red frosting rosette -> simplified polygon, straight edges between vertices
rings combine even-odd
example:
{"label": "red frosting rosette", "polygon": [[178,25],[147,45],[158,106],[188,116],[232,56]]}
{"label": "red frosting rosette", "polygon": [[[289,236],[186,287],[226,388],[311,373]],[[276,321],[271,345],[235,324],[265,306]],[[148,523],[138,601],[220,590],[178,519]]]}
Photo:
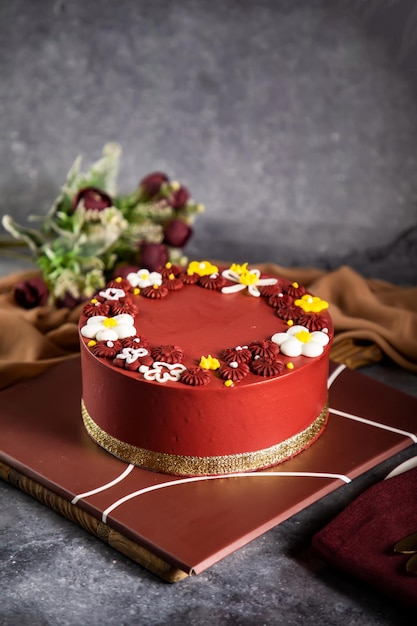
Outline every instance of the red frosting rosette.
{"label": "red frosting rosette", "polygon": [[294,305],[294,298],[290,295],[281,293],[276,295],[271,296],[268,300],[269,305],[276,309],[276,313],[279,318],[285,321],[292,320],[296,319],[299,314],[301,310],[300,307]]}
{"label": "red frosting rosette", "polygon": [[117,289],[121,289],[125,291],[127,293],[131,291],[132,287],[128,280],[124,278],[120,277],[116,277],[116,278],[110,280],[107,285],[107,288]]}
{"label": "red frosting rosette", "polygon": [[167,296],[169,292],[168,288],[163,285],[154,285],[147,287],[143,288],[140,292],[142,296],[153,299],[159,299],[163,298]]}
{"label": "red frosting rosette", "polygon": [[275,284],[271,285],[267,285],[261,286],[258,287],[261,296],[268,298],[274,296],[278,294],[282,291],[282,281],[278,280]]}
{"label": "red frosting rosette", "polygon": [[247,346],[238,346],[233,348],[227,348],[222,354],[223,360],[227,363],[233,362],[237,362],[238,364],[242,363],[246,363],[252,360],[252,353]]}
{"label": "red frosting rosette", "polygon": [[216,273],[215,274],[200,276],[198,279],[198,284],[204,288],[212,290],[219,290],[223,288],[227,283],[226,279],[220,274]]}
{"label": "red frosting rosette", "polygon": [[172,345],[164,345],[155,347],[151,351],[151,355],[154,361],[159,361],[171,364],[177,363],[181,363],[184,357],[184,353],[180,347]]}
{"label": "red frosting rosette", "polygon": [[293,297],[294,298],[299,298],[306,293],[306,291],[305,287],[296,282],[293,282],[284,287],[283,292]]}
{"label": "red frosting rosette", "polygon": [[199,279],[200,278],[198,274],[196,273],[189,274],[185,272],[180,275],[181,280],[182,280],[185,285],[193,285],[197,283]]}
{"label": "red frosting rosette", "polygon": [[114,366],[131,371],[138,371],[138,370],[140,366],[139,359],[137,359],[133,362],[128,364],[126,360],[119,359],[115,357],[112,362]]}
{"label": "red frosting rosette", "polygon": [[257,357],[269,359],[273,359],[279,354],[280,350],[278,345],[270,340],[261,340],[250,343],[248,347],[251,352],[253,357]]}
{"label": "red frosting rosette", "polygon": [[168,277],[164,278],[162,285],[165,287],[170,291],[176,291],[183,288],[184,284],[180,277],[175,276],[172,272]]}
{"label": "red frosting rosette", "polygon": [[250,370],[248,363],[238,363],[235,361],[230,363],[223,363],[219,369],[219,373],[220,377],[224,380],[229,380],[233,382],[238,382],[244,379],[248,374]]}
{"label": "red frosting rosette", "polygon": [[208,372],[199,367],[194,367],[186,370],[182,373],[180,377],[180,381],[188,385],[193,386],[201,386],[210,383],[210,376]]}
{"label": "red frosting rosette", "polygon": [[107,317],[109,313],[110,309],[110,305],[104,302],[102,302],[97,299],[93,299],[88,303],[84,305],[83,310],[84,315],[89,318],[95,316],[103,316]]}
{"label": "red frosting rosette", "polygon": [[281,319],[285,321],[289,321],[290,320],[294,321],[298,320],[300,313],[301,308],[293,305],[286,307],[282,307],[276,310],[276,315]]}
{"label": "red frosting rosette", "polygon": [[163,279],[165,279],[169,278],[171,274],[172,275],[176,278],[180,276],[181,275],[183,270],[181,266],[169,262],[164,265],[159,267],[158,267],[156,271],[162,275]]}
{"label": "red frosting rosette", "polygon": [[154,360],[151,356],[150,354],[148,355],[143,357],[139,357],[140,366],[141,365],[143,365],[148,367],[152,367]]}
{"label": "red frosting rosette", "polygon": [[268,304],[274,308],[278,309],[292,306],[293,304],[294,298],[286,293],[286,295],[281,292],[279,292],[270,296],[268,300]]}
{"label": "red frosting rosette", "polygon": [[296,318],[296,323],[306,328],[312,332],[317,331],[321,331],[328,328],[328,322],[325,317],[318,313],[303,313]]}
{"label": "red frosting rosette", "polygon": [[252,372],[260,376],[267,377],[277,376],[282,373],[285,368],[284,362],[275,359],[261,358],[262,357],[255,359],[251,362],[251,368]]}
{"label": "red frosting rosette", "polygon": [[112,315],[127,314],[134,316],[137,311],[137,307],[127,297],[126,299],[116,301],[112,303],[111,307],[111,311]]}
{"label": "red frosting rosette", "polygon": [[98,341],[93,344],[90,348],[91,352],[96,356],[100,358],[113,359],[118,352],[122,349],[122,344],[119,340],[117,341]]}
{"label": "red frosting rosette", "polygon": [[125,338],[121,340],[122,347],[133,348],[142,348],[146,349],[150,352],[150,343],[146,338],[141,335],[135,335],[137,336]]}
{"label": "red frosting rosette", "polygon": [[[142,357],[138,357],[134,362],[130,363],[126,362],[128,361],[123,361],[124,365],[122,367],[127,370],[132,371],[138,371],[141,366],[144,365],[150,368],[153,364],[153,360],[150,355]],[[114,359],[117,360],[119,359]]]}

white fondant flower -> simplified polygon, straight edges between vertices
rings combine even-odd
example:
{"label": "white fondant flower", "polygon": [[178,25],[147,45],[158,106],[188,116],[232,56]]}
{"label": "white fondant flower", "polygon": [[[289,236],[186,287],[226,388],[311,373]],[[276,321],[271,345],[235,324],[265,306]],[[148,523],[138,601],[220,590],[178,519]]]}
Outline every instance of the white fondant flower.
{"label": "white fondant flower", "polygon": [[88,319],[86,325],[81,328],[81,335],[90,339],[96,339],[99,341],[114,341],[118,339],[122,339],[136,335],[136,330],[134,326],[134,318],[128,314],[121,314],[113,317],[99,316],[94,316]]}
{"label": "white fondant flower", "polygon": [[277,283],[277,279],[273,278],[260,278],[261,274],[260,270],[254,269],[249,270],[247,267],[247,263],[240,265],[233,264],[230,268],[223,271],[222,276],[236,284],[227,286],[222,288],[222,293],[227,294],[238,292],[247,288],[249,294],[255,297],[259,297],[260,295],[259,286],[273,285]]}
{"label": "white fondant flower", "polygon": [[183,364],[177,363],[173,364],[169,364],[165,362],[155,361],[151,367],[143,366],[138,370],[144,374],[144,378],[149,381],[155,381],[160,383],[164,383],[168,381],[174,382],[178,381],[182,373],[186,368]]}
{"label": "white fondant flower", "polygon": [[122,349],[122,351],[116,355],[117,359],[125,360],[126,364],[133,364],[136,360],[149,354],[148,350],[144,348],[138,348],[138,349],[126,347]]}
{"label": "white fondant flower", "polygon": [[290,327],[286,332],[276,333],[270,338],[274,343],[278,344],[282,353],[287,356],[292,357],[296,357],[302,355],[308,357],[316,357],[321,355],[329,341],[329,337],[326,331],[317,331],[311,332],[306,328],[299,325]]}
{"label": "white fondant flower", "polygon": [[99,295],[107,300],[110,300],[117,301],[120,299],[125,297],[125,291],[121,289],[117,288],[107,288],[107,289],[99,292]]}
{"label": "white fondant flower", "polygon": [[126,278],[133,287],[145,288],[151,286],[156,285],[160,286],[162,283],[162,276],[158,271],[151,272],[147,269],[140,269],[136,272],[133,272],[128,274]]}

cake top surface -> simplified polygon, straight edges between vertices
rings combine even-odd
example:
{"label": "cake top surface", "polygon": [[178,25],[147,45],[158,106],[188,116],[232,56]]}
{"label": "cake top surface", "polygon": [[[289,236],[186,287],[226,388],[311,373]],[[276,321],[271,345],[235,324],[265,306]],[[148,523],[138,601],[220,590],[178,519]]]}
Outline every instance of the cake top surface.
{"label": "cake top surface", "polygon": [[258,269],[236,264],[221,269],[207,261],[193,261],[185,269],[168,263],[154,273],[142,268],[110,281],[84,308],[80,321],[81,339],[94,356],[110,367],[124,370],[126,374],[152,383],[198,387],[246,385],[289,374],[294,370],[307,366],[327,352],[334,333],[327,302],[307,292],[303,286],[282,278],[263,275]]}

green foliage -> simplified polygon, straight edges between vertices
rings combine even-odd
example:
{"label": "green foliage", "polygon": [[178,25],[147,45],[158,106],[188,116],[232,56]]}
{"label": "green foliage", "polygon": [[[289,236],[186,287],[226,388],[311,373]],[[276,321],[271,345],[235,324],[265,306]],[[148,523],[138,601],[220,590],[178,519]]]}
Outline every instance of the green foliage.
{"label": "green foliage", "polygon": [[[81,172],[81,157],[77,158],[70,169],[65,182],[46,216],[42,218],[39,230],[30,229],[19,225],[7,214],[2,219],[3,227],[15,238],[28,247],[43,275],[53,299],[61,299],[68,293],[75,299],[90,298],[95,291],[105,285],[116,265],[124,263],[138,264],[140,246],[146,243],[162,243],[164,235],[164,227],[173,219],[178,218],[178,211],[171,206],[170,199],[180,184],[164,182],[158,193],[149,200],[141,186],[128,195],[117,195],[117,181],[121,151],[119,144],[111,143],[104,146],[102,157],[85,171]],[[86,205],[83,200],[77,202],[80,190],[97,189],[111,199],[110,205],[96,209]],[[195,214],[202,211],[202,206],[188,199],[181,211],[181,218],[189,223],[193,221]],[[171,255],[176,261],[181,258],[181,250],[172,248]]]}

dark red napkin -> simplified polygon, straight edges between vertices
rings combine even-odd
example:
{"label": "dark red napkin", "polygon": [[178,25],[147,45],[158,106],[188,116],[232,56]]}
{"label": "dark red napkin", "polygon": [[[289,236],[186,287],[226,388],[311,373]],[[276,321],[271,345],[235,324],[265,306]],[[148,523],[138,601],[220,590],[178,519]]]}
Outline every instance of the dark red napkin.
{"label": "dark red napkin", "polygon": [[407,573],[405,567],[408,556],[393,553],[393,547],[397,541],[417,530],[417,467],[399,475],[381,482],[366,490],[329,524],[313,537],[312,548],[318,556],[333,566],[359,578],[392,598],[409,607],[417,607],[417,577]]}

